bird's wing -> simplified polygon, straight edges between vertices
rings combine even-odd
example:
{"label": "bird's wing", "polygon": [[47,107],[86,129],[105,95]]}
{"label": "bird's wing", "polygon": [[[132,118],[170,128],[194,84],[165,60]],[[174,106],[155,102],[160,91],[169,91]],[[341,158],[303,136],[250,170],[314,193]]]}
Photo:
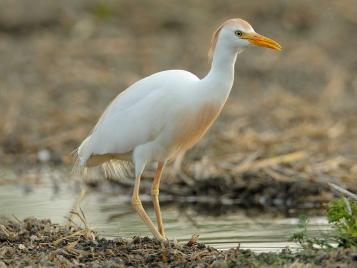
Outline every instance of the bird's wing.
{"label": "bird's wing", "polygon": [[124,154],[130,152],[137,146],[148,142],[155,139],[160,133],[169,119],[169,111],[175,103],[175,94],[181,89],[177,84],[189,79],[189,81],[198,80],[198,78],[192,74],[185,71],[175,70],[157,73],[141,80],[131,86],[116,97],[103,114],[94,128],[91,134],[80,147],[78,153],[80,158],[87,159],[93,154],[102,154],[115,153]]}
{"label": "bird's wing", "polygon": [[181,79],[188,80],[199,80],[199,78],[193,74],[189,72],[182,70],[167,70],[169,71],[164,71],[153,74],[138,81],[123,91],[118,95],[114,99],[106,109],[98,121],[94,128],[92,132],[100,125],[105,118],[109,117],[113,114],[121,111],[125,111],[129,108],[140,102],[143,99],[148,98],[148,96],[154,94],[159,93],[158,96],[174,91],[177,84],[175,81],[181,82]]}

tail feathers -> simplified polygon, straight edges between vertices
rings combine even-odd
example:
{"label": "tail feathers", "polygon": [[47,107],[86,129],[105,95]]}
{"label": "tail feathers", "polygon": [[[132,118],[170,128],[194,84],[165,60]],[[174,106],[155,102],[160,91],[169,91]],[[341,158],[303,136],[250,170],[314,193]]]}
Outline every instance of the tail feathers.
{"label": "tail feathers", "polygon": [[86,176],[88,168],[96,166],[101,165],[104,172],[106,178],[115,180],[118,179],[133,178],[133,164],[129,161],[113,159],[110,155],[94,155],[92,150],[90,141],[91,135],[86,138],[78,148],[71,153],[74,155],[74,165],[72,171],[72,173],[79,175]]}
{"label": "tail feathers", "polygon": [[72,174],[83,176],[86,176],[87,172],[87,168],[85,164],[80,158],[78,152],[78,147],[77,149],[72,152],[72,153],[74,156],[74,164],[72,170]]}
{"label": "tail feathers", "polygon": [[86,175],[87,171],[87,161],[89,158],[91,153],[89,151],[88,144],[89,146],[89,141],[91,136],[88,136],[81,144],[78,148],[73,151],[72,153],[74,156],[74,163],[72,171],[73,174],[82,175]]}

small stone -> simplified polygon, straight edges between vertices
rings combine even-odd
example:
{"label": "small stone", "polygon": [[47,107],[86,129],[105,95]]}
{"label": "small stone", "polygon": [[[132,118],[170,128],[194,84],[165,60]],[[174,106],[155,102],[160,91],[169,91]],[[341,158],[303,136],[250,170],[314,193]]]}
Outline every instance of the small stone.
{"label": "small stone", "polygon": [[36,235],[32,235],[31,234],[30,239],[32,242],[38,240],[38,237]]}
{"label": "small stone", "polygon": [[41,149],[43,150],[38,151],[37,156],[38,161],[39,161],[43,163],[45,163],[49,161],[51,157],[50,151],[46,149]]}

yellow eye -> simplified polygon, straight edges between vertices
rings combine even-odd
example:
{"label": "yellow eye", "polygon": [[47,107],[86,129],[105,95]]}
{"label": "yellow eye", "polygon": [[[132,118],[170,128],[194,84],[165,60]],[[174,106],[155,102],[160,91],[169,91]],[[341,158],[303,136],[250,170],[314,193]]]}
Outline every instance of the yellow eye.
{"label": "yellow eye", "polygon": [[237,30],[236,32],[235,30],[235,35],[239,37],[242,37],[243,34],[242,31]]}

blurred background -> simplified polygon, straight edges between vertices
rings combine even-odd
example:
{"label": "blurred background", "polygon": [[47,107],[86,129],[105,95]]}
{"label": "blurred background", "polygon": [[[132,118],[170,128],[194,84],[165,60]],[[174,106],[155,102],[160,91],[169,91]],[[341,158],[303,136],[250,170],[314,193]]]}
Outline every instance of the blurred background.
{"label": "blurred background", "polygon": [[207,55],[212,31],[227,18],[240,17],[250,22],[257,32],[277,40],[283,47],[282,53],[260,48],[251,48],[239,56],[236,65],[236,78],[231,95],[223,113],[203,140],[185,156],[181,170],[176,173],[169,169],[162,185],[173,184],[165,189],[167,194],[208,195],[220,200],[223,195],[242,208],[253,207],[282,207],[284,212],[307,202],[319,205],[333,197],[326,182],[333,182],[352,191],[357,191],[357,56],[357,5],[355,0],[268,0],[264,1],[240,0],[213,1],[203,0],[180,1],[148,0],[135,1],[71,0],[54,1],[42,0],[0,0],[0,184],[39,182],[39,172],[44,166],[56,172],[58,182],[68,177],[72,162],[70,152],[76,148],[94,125],[105,108],[116,95],[137,80],[158,71],[169,69],[186,69],[202,77],[208,72],[210,65]]}

